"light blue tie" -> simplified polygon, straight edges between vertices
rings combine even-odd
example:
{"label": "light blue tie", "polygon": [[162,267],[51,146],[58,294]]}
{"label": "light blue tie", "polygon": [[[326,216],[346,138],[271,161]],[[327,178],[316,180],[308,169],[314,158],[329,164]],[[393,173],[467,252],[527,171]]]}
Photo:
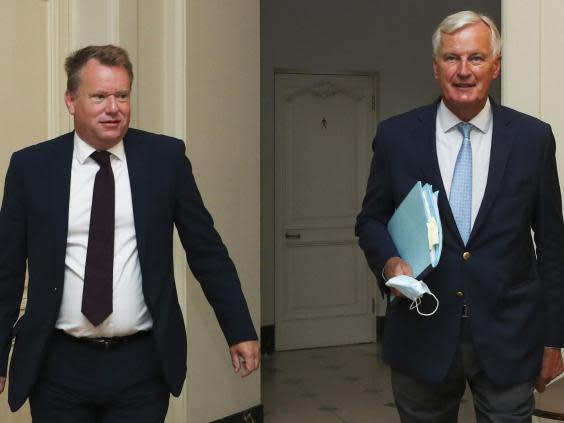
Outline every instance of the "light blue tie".
{"label": "light blue tie", "polygon": [[471,230],[471,216],[472,194],[472,153],[470,141],[470,133],[474,126],[469,123],[462,122],[457,125],[457,128],[463,136],[463,141],[458,154],[453,175],[449,200],[450,204],[459,232],[466,246]]}

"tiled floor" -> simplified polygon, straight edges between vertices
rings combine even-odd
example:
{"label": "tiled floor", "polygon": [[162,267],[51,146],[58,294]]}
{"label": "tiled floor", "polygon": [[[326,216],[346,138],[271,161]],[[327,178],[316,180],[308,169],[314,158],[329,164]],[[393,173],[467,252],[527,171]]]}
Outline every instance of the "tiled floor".
{"label": "tiled floor", "polygon": [[[389,368],[381,361],[377,344],[358,345],[283,352],[277,352],[270,356],[263,357],[262,366],[262,400],[264,407],[266,423],[400,423],[394,403],[389,382]],[[469,423],[475,421],[471,395],[467,389],[460,411],[459,423]]]}

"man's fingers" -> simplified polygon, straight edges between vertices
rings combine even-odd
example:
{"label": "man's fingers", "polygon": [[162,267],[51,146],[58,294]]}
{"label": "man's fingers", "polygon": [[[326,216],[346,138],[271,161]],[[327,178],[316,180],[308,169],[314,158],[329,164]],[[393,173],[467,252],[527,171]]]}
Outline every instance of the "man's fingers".
{"label": "man's fingers", "polygon": [[545,391],[547,381],[542,378],[540,378],[537,382],[535,386],[535,388],[538,392],[542,393]]}
{"label": "man's fingers", "polygon": [[259,368],[259,361],[258,357],[250,357],[246,359],[245,360],[245,366],[249,371],[253,371]]}
{"label": "man's fingers", "polygon": [[246,360],[242,359],[241,360],[241,372],[238,374],[243,378],[249,376],[247,375],[251,374],[254,369],[252,369],[250,365]]}
{"label": "man's fingers", "polygon": [[239,374],[241,377],[245,377],[252,373],[252,372],[258,368],[258,360],[255,358],[246,358],[243,356],[237,356],[235,360],[233,360],[233,365],[235,372]]}
{"label": "man's fingers", "polygon": [[395,288],[390,288],[391,293],[396,297],[401,298],[405,298],[405,297],[400,291]]}
{"label": "man's fingers", "polygon": [[546,389],[546,385],[552,380],[561,374],[564,369],[564,364],[561,353],[559,348],[545,348],[542,363],[540,374],[536,386],[537,391],[543,393]]}
{"label": "man's fingers", "polygon": [[412,276],[412,270],[409,264],[405,261],[399,257],[392,257],[385,263],[384,270],[384,276],[389,279],[395,276],[401,275],[405,275]]}
{"label": "man's fingers", "polygon": [[240,357],[241,368],[244,370],[240,374],[241,377],[246,377],[259,367],[259,360],[257,356],[254,351],[249,354]]}
{"label": "man's fingers", "polygon": [[240,356],[239,355],[236,351],[230,350],[230,354],[232,362],[232,365],[234,369],[235,373],[239,373],[239,372],[241,368]]}
{"label": "man's fingers", "polygon": [[0,394],[4,391],[6,379],[6,377],[0,377]]}
{"label": "man's fingers", "polygon": [[230,353],[234,370],[242,377],[246,377],[247,376],[259,367],[260,359],[260,346],[258,341],[247,341],[234,345],[229,348]]}

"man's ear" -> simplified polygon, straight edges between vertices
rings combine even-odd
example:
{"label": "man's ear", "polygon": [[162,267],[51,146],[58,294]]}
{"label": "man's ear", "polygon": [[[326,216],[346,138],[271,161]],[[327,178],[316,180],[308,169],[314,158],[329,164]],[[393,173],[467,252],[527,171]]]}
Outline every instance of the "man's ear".
{"label": "man's ear", "polygon": [[437,79],[438,79],[437,65],[435,57],[433,55],[432,60],[433,70],[434,78]]}
{"label": "man's ear", "polygon": [[74,101],[75,99],[73,93],[72,93],[67,90],[64,95],[64,99],[66,106],[68,110],[71,115],[74,115],[75,108],[74,107]]}
{"label": "man's ear", "polygon": [[501,66],[502,56],[500,55],[498,55],[494,61],[494,68],[493,79],[497,79],[499,77],[501,70]]}

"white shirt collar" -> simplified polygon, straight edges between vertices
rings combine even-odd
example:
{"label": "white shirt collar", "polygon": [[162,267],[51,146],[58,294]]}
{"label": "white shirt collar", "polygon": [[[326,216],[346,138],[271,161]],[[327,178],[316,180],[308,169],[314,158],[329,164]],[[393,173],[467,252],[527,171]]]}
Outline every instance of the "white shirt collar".
{"label": "white shirt collar", "polygon": [[[437,112],[437,120],[440,126],[441,130],[445,133],[451,130],[462,121],[445,105],[443,100],[441,100]],[[479,130],[483,133],[487,133],[490,129],[493,119],[493,117],[490,100],[488,98],[483,108],[469,123],[471,123]]]}
{"label": "white shirt collar", "polygon": [[[96,149],[81,139],[77,132],[75,130],[74,135],[74,153],[78,160],[80,164],[84,164],[84,163]],[[107,150],[109,152],[119,160],[123,160],[125,157],[125,152],[123,142],[121,139],[118,144]]]}

